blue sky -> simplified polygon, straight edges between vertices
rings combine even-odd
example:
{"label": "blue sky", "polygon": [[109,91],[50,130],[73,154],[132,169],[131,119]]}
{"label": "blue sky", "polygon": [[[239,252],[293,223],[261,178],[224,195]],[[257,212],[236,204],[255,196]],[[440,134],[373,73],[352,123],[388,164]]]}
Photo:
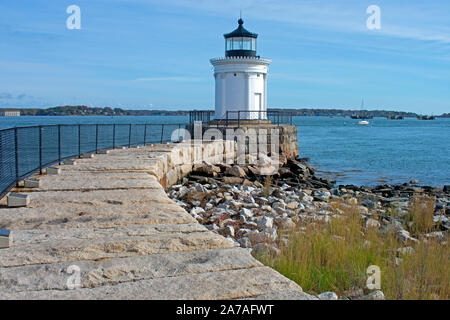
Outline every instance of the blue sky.
{"label": "blue sky", "polygon": [[[46,0],[2,0],[0,4],[0,107],[45,107],[68,104],[72,105],[107,106],[140,109],[201,109],[214,108],[214,80],[209,58],[224,56],[223,34],[235,30],[241,9],[247,30],[258,33],[258,54],[273,60],[269,72],[268,107],[303,108],[344,108],[359,109],[363,97],[366,108],[411,111],[420,113],[439,114],[450,111],[450,1],[446,0],[369,0],[159,0]],[[81,30],[67,30],[66,25],[66,8],[73,3],[81,8]],[[366,10],[369,5],[378,5],[381,10],[381,30],[367,30],[366,23],[368,16]]]}

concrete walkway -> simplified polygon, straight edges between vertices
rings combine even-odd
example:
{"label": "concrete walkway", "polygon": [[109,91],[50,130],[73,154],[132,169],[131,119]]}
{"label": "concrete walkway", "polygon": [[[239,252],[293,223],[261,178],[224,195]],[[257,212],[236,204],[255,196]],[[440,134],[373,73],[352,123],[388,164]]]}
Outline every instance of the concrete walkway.
{"label": "concrete walkway", "polygon": [[[62,171],[61,175],[47,175],[37,176],[41,181],[41,187],[37,189],[18,188],[15,192],[29,194],[32,203],[26,208],[0,208],[0,227],[13,231],[13,245],[9,248],[0,250],[0,299],[229,299],[252,298],[309,299],[313,297],[303,293],[300,287],[270,268],[264,266],[252,257],[247,250],[235,247],[225,238],[209,231],[195,220],[183,209],[168,198],[162,185],[170,185],[183,175],[189,172],[191,167],[187,160],[193,160],[202,152],[215,162],[224,160],[216,157],[217,148],[230,149],[226,142],[217,141],[206,146],[195,147],[181,144],[149,146],[137,149],[114,150],[104,155],[96,154],[94,158],[77,160],[77,165],[61,165]],[[81,287],[71,290],[67,287],[77,275],[76,270],[80,270]]]}

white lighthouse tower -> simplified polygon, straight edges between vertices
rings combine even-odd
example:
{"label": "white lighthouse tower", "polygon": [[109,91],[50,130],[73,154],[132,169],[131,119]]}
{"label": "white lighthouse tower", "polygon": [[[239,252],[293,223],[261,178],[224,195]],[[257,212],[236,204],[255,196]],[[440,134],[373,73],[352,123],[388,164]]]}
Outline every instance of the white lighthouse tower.
{"label": "white lighthouse tower", "polygon": [[226,118],[231,119],[253,120],[267,120],[267,83],[268,67],[272,60],[260,58],[256,53],[258,35],[247,31],[243,26],[243,20],[239,19],[238,24],[238,28],[232,32],[224,35],[225,39],[225,57],[211,59],[210,62],[214,66],[215,88],[215,120],[221,120]]}

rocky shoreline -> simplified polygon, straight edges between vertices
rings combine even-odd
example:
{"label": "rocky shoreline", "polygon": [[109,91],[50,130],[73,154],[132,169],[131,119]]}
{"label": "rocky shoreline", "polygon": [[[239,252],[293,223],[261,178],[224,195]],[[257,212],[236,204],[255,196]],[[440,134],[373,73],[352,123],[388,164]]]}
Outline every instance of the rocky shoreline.
{"label": "rocky shoreline", "polygon": [[[316,221],[327,222],[340,215],[339,209],[333,209],[330,203],[334,201],[340,201],[358,206],[362,222],[366,227],[385,228],[395,226],[397,235],[407,248],[408,244],[431,238],[447,244],[450,222],[450,185],[439,188],[413,184],[391,185],[381,185],[370,188],[362,186],[346,185],[336,186],[334,181],[316,177],[314,168],[308,165],[308,159],[286,159],[277,171],[269,158],[260,155],[258,162],[254,165],[230,165],[225,163],[214,165],[207,163],[194,165],[193,171],[179,183],[169,188],[168,195],[188,212],[200,223],[204,225],[210,230],[226,237],[236,245],[250,250],[257,255],[266,252],[276,255],[279,250],[276,244],[280,239],[280,230],[293,229],[302,224]],[[435,231],[416,236],[405,229],[405,221],[411,200],[418,196],[434,197],[434,217]],[[380,299],[384,296],[380,291],[364,297],[360,296],[354,298]],[[318,298],[328,299],[338,299],[334,293],[325,293]],[[266,175],[268,171],[272,171],[270,176]],[[390,214],[394,210],[396,215]]]}

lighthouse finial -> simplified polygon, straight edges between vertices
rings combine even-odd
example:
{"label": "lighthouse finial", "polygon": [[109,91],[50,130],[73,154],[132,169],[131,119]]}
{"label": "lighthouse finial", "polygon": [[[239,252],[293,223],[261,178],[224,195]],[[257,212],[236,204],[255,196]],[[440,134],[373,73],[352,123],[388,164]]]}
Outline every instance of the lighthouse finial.
{"label": "lighthouse finial", "polygon": [[242,18],[242,8],[240,11],[240,17],[238,21],[239,26],[240,25],[243,25],[244,22]]}

